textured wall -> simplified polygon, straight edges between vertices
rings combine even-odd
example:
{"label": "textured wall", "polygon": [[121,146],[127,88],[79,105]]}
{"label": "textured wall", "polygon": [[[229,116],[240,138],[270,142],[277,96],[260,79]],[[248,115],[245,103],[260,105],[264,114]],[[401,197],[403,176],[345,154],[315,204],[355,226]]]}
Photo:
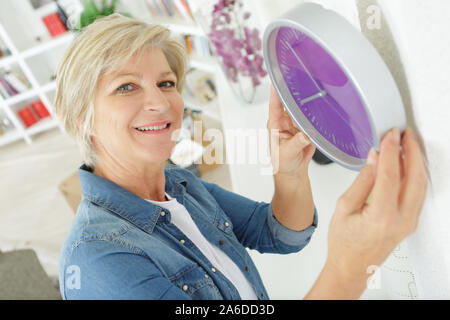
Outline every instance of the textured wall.
{"label": "textured wall", "polygon": [[[407,116],[408,125],[412,126],[419,136],[428,165],[431,183],[417,232],[397,247],[383,266],[381,274],[382,289],[366,293],[370,297],[383,297],[386,290],[389,297],[409,299],[420,298],[450,298],[450,219],[447,201],[450,197],[450,152],[448,132],[448,125],[450,118],[450,94],[448,76],[450,69],[450,18],[450,1],[444,0],[389,0],[338,0],[310,0],[338,12],[364,33],[377,49],[389,67],[401,92]],[[309,277],[314,277],[316,269],[321,267],[321,260],[308,249],[327,250],[319,246],[325,244],[323,232],[319,231],[312,243],[295,260],[299,262],[298,267],[302,273],[301,277],[292,275],[294,283],[298,281],[311,283]],[[259,15],[262,28],[290,8],[305,1],[282,1],[256,0],[255,5],[255,12]],[[323,206],[325,185],[336,190],[344,190],[343,182],[335,179],[326,181],[312,180],[313,191],[318,207]],[[374,12],[373,4],[381,11],[381,23],[379,28],[369,28],[366,21]],[[263,279],[271,279],[266,285],[276,294],[283,289],[272,283],[272,276],[264,274],[266,267],[262,266]],[[321,221],[320,228],[327,228],[328,217],[332,212],[319,210]],[[302,283],[302,290],[284,287],[285,296],[294,293],[304,292],[305,287]],[[321,176],[313,170],[311,179]],[[305,267],[306,256],[310,259]],[[328,202],[333,202],[335,198],[330,198]],[[333,168],[337,173],[340,168]]]}
{"label": "textured wall", "polygon": [[419,298],[450,298],[450,235],[448,231],[450,224],[448,201],[450,197],[450,190],[448,182],[450,177],[450,152],[448,132],[448,125],[450,118],[450,94],[448,80],[448,72],[450,68],[450,21],[449,17],[450,2],[445,0],[422,1],[418,0],[400,0],[394,1],[378,0],[391,28],[401,58],[408,83],[410,96],[410,110],[414,116],[416,130],[420,131],[426,150],[429,166],[431,185],[417,232],[407,239],[410,256],[414,271]]}

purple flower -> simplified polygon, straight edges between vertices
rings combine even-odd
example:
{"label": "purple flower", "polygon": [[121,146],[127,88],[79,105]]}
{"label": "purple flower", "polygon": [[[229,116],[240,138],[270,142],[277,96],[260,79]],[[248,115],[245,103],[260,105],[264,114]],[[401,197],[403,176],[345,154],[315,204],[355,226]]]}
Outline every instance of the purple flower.
{"label": "purple flower", "polygon": [[263,67],[263,58],[259,52],[262,48],[258,28],[251,29],[245,26],[240,25],[241,21],[247,21],[251,14],[250,12],[243,12],[241,19],[235,17],[241,16],[243,4],[241,0],[218,0],[212,11],[211,31],[208,35],[217,55],[221,58],[224,69],[227,76],[231,81],[238,82],[238,74],[246,77],[250,77],[254,86],[260,85],[260,78],[262,78],[267,74]]}
{"label": "purple flower", "polygon": [[250,54],[256,53],[257,51],[261,50],[261,41],[259,37],[259,33],[258,29],[254,28],[255,29],[251,30],[247,27],[244,27],[245,38],[245,42],[247,53]]}

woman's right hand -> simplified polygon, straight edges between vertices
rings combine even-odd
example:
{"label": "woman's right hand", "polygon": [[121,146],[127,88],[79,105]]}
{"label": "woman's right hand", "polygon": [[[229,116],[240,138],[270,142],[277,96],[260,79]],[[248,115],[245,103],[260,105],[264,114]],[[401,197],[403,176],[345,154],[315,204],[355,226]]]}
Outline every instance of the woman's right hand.
{"label": "woman's right hand", "polygon": [[[358,298],[365,289],[367,279],[373,271],[370,266],[380,266],[401,240],[415,231],[425,198],[427,189],[427,174],[420,149],[412,129],[407,129],[401,138],[398,129],[393,129],[382,139],[379,156],[374,149],[367,163],[351,186],[339,199],[330,226],[328,237],[328,257],[324,268],[316,285],[322,288],[313,288],[306,298],[319,298],[327,293],[331,296],[321,298]],[[330,283],[334,283],[335,294],[331,291],[325,289]],[[372,191],[370,204],[365,202]],[[403,151],[404,157],[400,149],[400,144]]]}

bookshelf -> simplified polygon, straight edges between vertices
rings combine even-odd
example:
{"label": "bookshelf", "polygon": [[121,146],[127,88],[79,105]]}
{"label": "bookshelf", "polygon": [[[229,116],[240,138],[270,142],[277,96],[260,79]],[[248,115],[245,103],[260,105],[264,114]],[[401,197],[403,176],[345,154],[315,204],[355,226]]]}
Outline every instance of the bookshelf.
{"label": "bookshelf", "polygon": [[[57,83],[52,80],[57,62],[74,37],[74,33],[70,31],[52,38],[40,19],[44,16],[56,11],[56,4],[51,2],[38,9],[33,9],[28,0],[23,0],[19,6],[16,1],[1,4],[0,23],[0,45],[9,49],[11,55],[0,57],[0,70],[16,70],[26,78],[30,86],[27,90],[9,97],[0,96],[0,116],[6,116],[12,126],[0,136],[0,147],[18,141],[24,141],[28,144],[32,144],[36,134],[45,131],[57,128],[64,132],[63,127],[56,119],[52,102]],[[147,0],[122,0],[118,12],[129,12],[136,18],[152,24],[160,24],[169,28],[182,41],[183,36],[203,37],[205,32],[192,20],[166,16],[157,17],[151,14],[146,5]],[[18,110],[39,99],[50,113],[50,117],[44,118],[29,127],[25,125],[18,114]],[[199,103],[194,97],[183,94],[186,105],[197,110],[201,110],[202,114],[220,122],[220,108],[218,98],[206,104]],[[208,57],[192,54],[190,58],[190,67],[198,69],[215,75],[219,67],[212,57]],[[20,20],[32,21],[33,31],[28,31]],[[11,19],[14,15],[22,17],[20,19]],[[6,10],[12,14],[5,14]]]}
{"label": "bookshelf", "polygon": [[[0,23],[0,36],[3,41],[11,52],[10,56],[0,60],[0,67],[10,70],[15,68],[24,75],[32,87],[25,91],[9,97],[0,96],[0,110],[2,110],[14,127],[4,133],[0,138],[0,146],[5,145],[20,140],[24,140],[29,144],[33,143],[32,136],[40,132],[48,130],[60,126],[55,119],[52,105],[48,96],[49,91],[55,88],[55,84],[49,83],[42,85],[37,81],[36,77],[26,59],[36,56],[50,50],[56,46],[69,42],[71,37],[65,37],[52,40],[27,50],[21,52],[14,44],[4,26]],[[18,114],[18,109],[27,105],[35,100],[41,100],[51,114],[50,118],[44,118],[28,128],[22,122]]]}

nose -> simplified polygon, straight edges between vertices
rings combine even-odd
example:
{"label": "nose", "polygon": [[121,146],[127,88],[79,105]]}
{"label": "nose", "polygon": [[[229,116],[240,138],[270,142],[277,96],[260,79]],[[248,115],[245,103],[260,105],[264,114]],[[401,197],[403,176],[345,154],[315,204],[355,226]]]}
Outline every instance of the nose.
{"label": "nose", "polygon": [[163,113],[169,109],[170,105],[170,104],[167,98],[156,84],[153,84],[146,89],[145,101],[144,106],[144,110],[149,111],[156,111],[162,113]]}

